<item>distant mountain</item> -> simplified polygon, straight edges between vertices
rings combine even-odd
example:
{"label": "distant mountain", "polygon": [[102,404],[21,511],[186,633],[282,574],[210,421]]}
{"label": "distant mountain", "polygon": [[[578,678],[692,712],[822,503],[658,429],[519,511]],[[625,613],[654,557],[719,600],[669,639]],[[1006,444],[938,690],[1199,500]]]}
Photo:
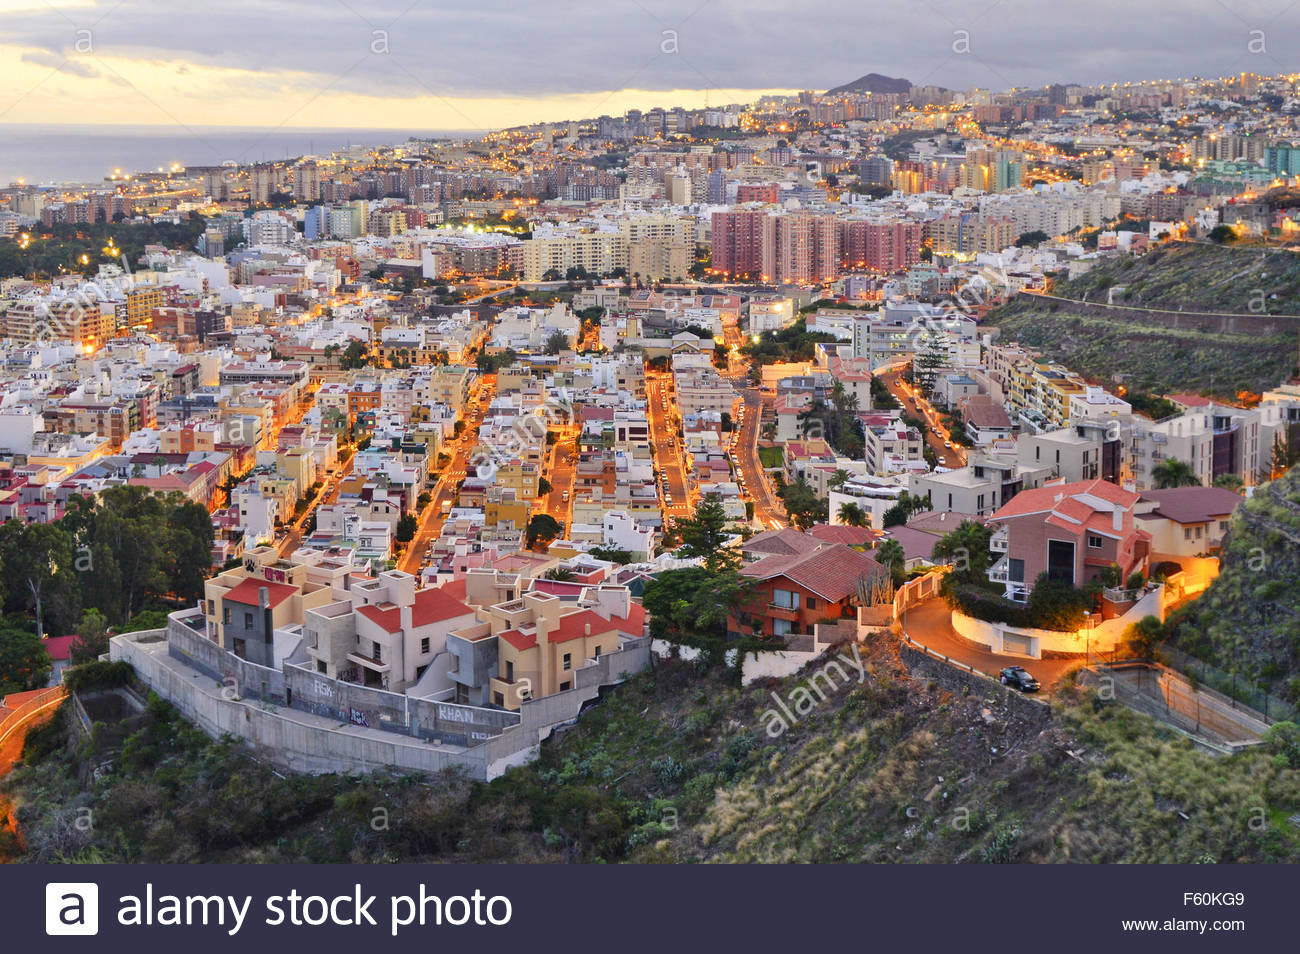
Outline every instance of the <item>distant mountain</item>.
{"label": "distant mountain", "polygon": [[907,78],[894,78],[875,73],[869,73],[847,84],[828,90],[826,95],[854,92],[887,93],[908,93],[912,84]]}

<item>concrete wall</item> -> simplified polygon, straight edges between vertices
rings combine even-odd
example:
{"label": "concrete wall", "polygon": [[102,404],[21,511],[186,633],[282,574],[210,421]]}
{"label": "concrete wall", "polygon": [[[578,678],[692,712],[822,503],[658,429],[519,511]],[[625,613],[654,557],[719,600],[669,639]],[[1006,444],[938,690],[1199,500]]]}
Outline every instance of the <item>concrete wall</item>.
{"label": "concrete wall", "polygon": [[603,687],[615,684],[649,665],[650,639],[646,637],[622,641],[620,648],[576,669],[573,689],[525,702],[518,713],[405,696],[326,678],[296,664],[286,663],[281,672],[241,661],[184,624],[179,613],[169,618],[168,629],[115,636],[110,643],[110,658],[129,662],[147,685],[210,735],[232,734],[266,750],[266,758],[290,770],[311,773],[369,771],[379,768],[430,773],[456,767],[486,781],[537,756],[539,743],[558,725],[576,720],[584,705],[598,697]]}
{"label": "concrete wall", "polygon": [[[976,619],[954,610],[951,617],[953,629],[963,638],[986,648],[991,652],[1042,658],[1044,654],[1055,655],[1082,655],[1088,652],[1109,652],[1117,646],[1128,627],[1150,614],[1163,619],[1164,611],[1163,587],[1155,587],[1134,604],[1123,616],[1105,621],[1094,627],[1071,633],[1013,626],[1003,623],[988,622]],[[1029,640],[1029,651],[1025,652],[1014,644],[1019,640]]]}

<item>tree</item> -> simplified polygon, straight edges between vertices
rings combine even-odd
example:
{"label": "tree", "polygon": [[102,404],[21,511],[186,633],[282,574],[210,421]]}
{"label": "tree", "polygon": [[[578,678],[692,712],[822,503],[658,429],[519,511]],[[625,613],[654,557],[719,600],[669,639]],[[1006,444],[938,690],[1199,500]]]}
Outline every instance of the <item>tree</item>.
{"label": "tree", "polygon": [[429,504],[432,500],[431,494],[427,491],[422,491],[417,498],[417,509],[423,511]]}
{"label": "tree", "polygon": [[107,620],[99,610],[92,608],[83,612],[76,629],[77,638],[73,641],[70,654],[72,663],[77,666],[94,661],[109,650],[109,636]]}
{"label": "tree", "polygon": [[913,514],[932,509],[928,498],[918,495],[913,495],[905,491],[900,494],[897,503],[886,510],[882,517],[883,526],[887,529],[891,527],[906,524]]}
{"label": "tree", "polygon": [[545,349],[547,354],[552,355],[557,355],[568,347],[568,337],[561,330],[556,330],[551,333],[546,340]]}
{"label": "tree", "polygon": [[[60,585],[69,581],[68,574],[74,561],[72,541],[64,527],[57,523],[36,523],[24,525],[11,522],[6,524],[5,566],[8,576],[17,583],[21,604],[35,614],[36,639],[43,639],[45,635],[46,612],[61,590],[69,596],[69,587]],[[58,628],[65,631],[74,615],[56,613],[54,617],[63,619]]]}
{"label": "tree", "polygon": [[1016,247],[1024,247],[1032,245],[1036,245],[1050,240],[1050,236],[1044,231],[1040,230],[1034,230],[1026,232],[1020,234],[1015,243]]}
{"label": "tree", "polygon": [[952,569],[945,581],[983,585],[988,583],[987,572],[993,561],[990,546],[992,529],[973,520],[965,520],[935,544],[932,553],[933,560],[951,565]]}
{"label": "tree", "polygon": [[588,551],[589,555],[598,560],[606,561],[621,565],[625,565],[633,561],[633,556],[631,552],[625,549],[602,546],[593,546]]}
{"label": "tree", "polygon": [[841,504],[837,513],[841,524],[856,527],[866,526],[868,519],[868,515],[861,506],[849,500]]}
{"label": "tree", "polygon": [[361,368],[366,365],[368,358],[368,348],[365,342],[355,339],[349,342],[340,359],[340,367],[345,370]]}
{"label": "tree", "polygon": [[36,635],[25,630],[13,628],[0,629],[0,698],[10,693],[41,688],[46,684],[51,666],[51,661],[41,639]]}
{"label": "tree", "polygon": [[906,557],[905,552],[900,542],[892,538],[885,538],[877,544],[872,554],[877,563],[889,571],[892,580],[895,586],[902,583],[906,574]]}
{"label": "tree", "polygon": [[402,515],[397,524],[395,535],[396,540],[401,543],[409,543],[414,537],[418,531],[419,527],[419,522],[414,514],[408,513]]}
{"label": "tree", "polygon": [[846,470],[839,467],[827,481],[827,487],[831,490],[838,490],[846,483],[850,475]]}
{"label": "tree", "polygon": [[688,559],[701,558],[708,570],[715,571],[725,566],[735,566],[741,558],[735,548],[724,546],[730,537],[726,530],[726,514],[717,494],[705,494],[696,507],[693,516],[681,519],[677,524],[677,532],[682,542],[677,555]]}
{"label": "tree", "polygon": [[1047,573],[1041,573],[1036,580],[1025,608],[1032,626],[1064,632],[1078,631],[1084,624],[1092,603],[1092,598],[1082,591],[1076,589],[1068,582],[1050,577]]}
{"label": "tree", "polygon": [[565,567],[554,567],[543,573],[543,579],[562,582],[569,582],[575,580],[575,575],[572,569]]}
{"label": "tree", "polygon": [[1165,458],[1152,468],[1152,477],[1157,489],[1167,489],[1180,487],[1199,486],[1201,482],[1190,463],[1174,458]]}
{"label": "tree", "polygon": [[1244,486],[1244,480],[1238,475],[1230,473],[1225,473],[1215,478],[1213,484],[1217,488],[1230,490],[1239,494]]}
{"label": "tree", "polygon": [[531,550],[540,542],[548,542],[555,539],[559,536],[563,529],[562,525],[553,517],[548,514],[536,514],[529,521],[526,531],[526,546]]}
{"label": "tree", "polygon": [[553,491],[553,486],[547,478],[543,477],[539,477],[538,484],[538,496],[544,496],[548,495]]}
{"label": "tree", "polygon": [[781,499],[791,520],[799,530],[805,531],[817,522],[827,518],[827,505],[816,494],[802,477],[794,482],[787,484],[778,491],[778,495]]}
{"label": "tree", "polygon": [[642,601],[651,618],[651,633],[657,638],[702,649],[706,661],[711,664],[722,663],[728,645],[727,620],[753,592],[754,581],[731,567],[709,569],[706,565],[659,572],[646,586]]}
{"label": "tree", "polygon": [[1208,233],[1208,239],[1217,244],[1228,244],[1233,242],[1238,238],[1235,230],[1231,225],[1222,224],[1217,226]]}

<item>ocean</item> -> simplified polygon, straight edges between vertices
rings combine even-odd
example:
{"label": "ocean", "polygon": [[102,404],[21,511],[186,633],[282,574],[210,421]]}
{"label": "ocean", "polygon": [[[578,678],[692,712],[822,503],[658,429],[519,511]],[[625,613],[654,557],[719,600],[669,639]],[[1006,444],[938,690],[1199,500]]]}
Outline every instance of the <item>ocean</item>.
{"label": "ocean", "polygon": [[195,126],[123,126],[0,124],[0,187],[22,178],[29,183],[100,182],[116,169],[132,173],[180,164],[184,166],[218,165],[227,159],[245,163],[312,154],[323,154],[352,145],[372,146],[403,143],[410,137],[431,138],[467,135],[456,131],[420,130],[326,129]]}

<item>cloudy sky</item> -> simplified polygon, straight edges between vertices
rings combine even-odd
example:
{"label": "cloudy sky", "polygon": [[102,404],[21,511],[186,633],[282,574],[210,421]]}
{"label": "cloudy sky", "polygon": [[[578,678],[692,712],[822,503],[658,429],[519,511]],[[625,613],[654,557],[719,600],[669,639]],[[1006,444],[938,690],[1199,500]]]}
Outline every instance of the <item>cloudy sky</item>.
{"label": "cloudy sky", "polygon": [[634,106],[719,104],[753,99],[759,92],[831,87],[870,71],[956,88],[1137,80],[1170,76],[1276,73],[1300,70],[1300,0],[1099,0],[1070,6],[1051,0],[654,0],[205,0],[0,0],[0,123],[69,123],[483,129],[532,121],[616,114]]}

